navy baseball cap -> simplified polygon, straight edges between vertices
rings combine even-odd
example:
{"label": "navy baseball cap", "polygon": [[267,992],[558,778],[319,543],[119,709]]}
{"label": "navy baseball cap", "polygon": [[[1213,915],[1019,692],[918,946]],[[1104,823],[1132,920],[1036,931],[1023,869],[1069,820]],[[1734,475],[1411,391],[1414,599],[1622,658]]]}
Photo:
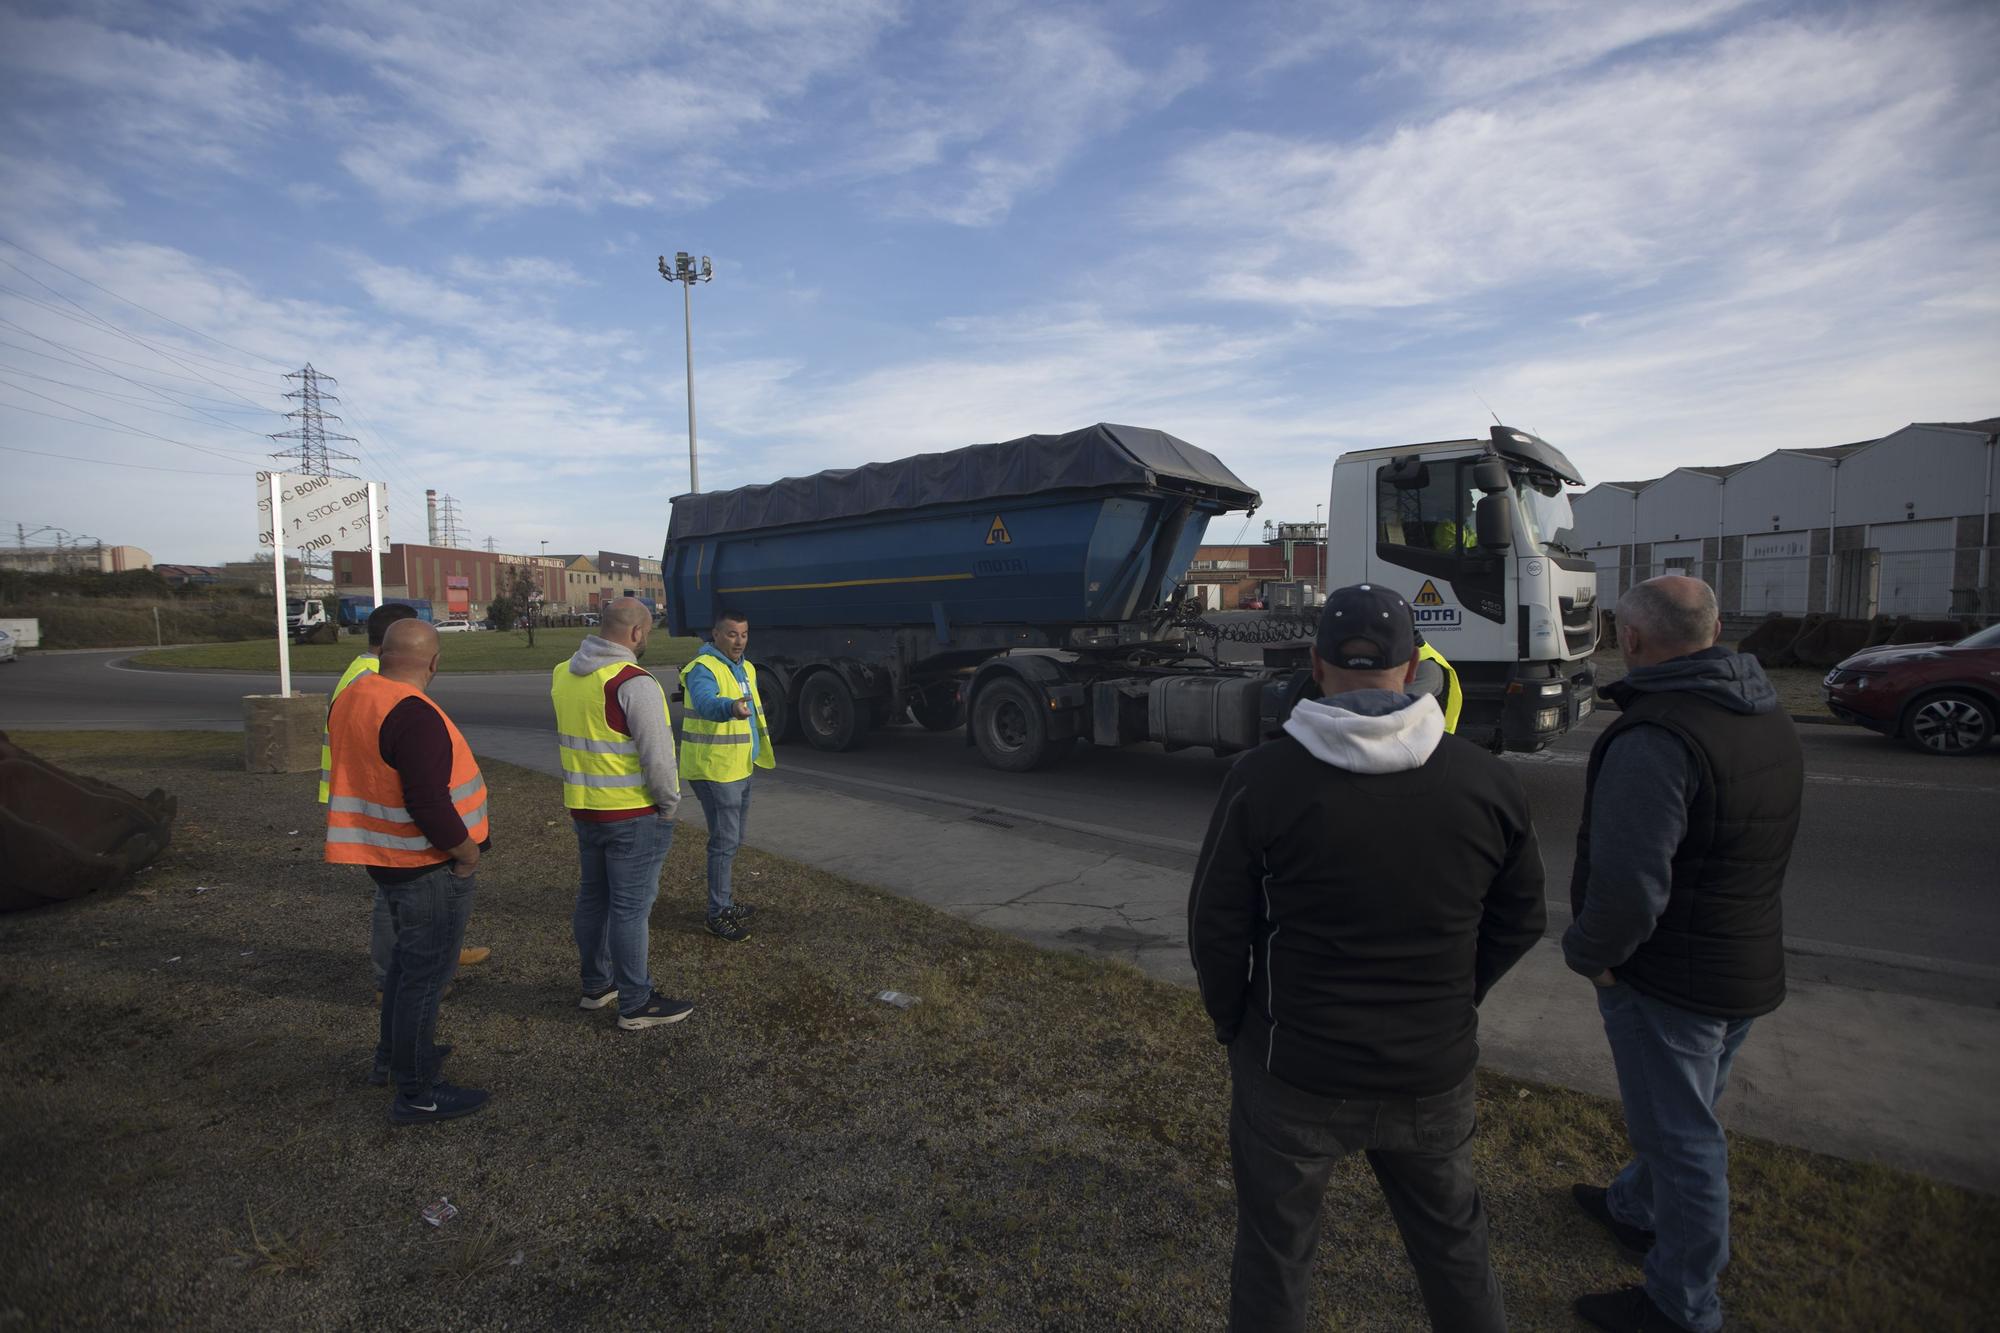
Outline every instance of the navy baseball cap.
{"label": "navy baseball cap", "polygon": [[[1417,649],[1418,640],[1411,609],[1404,597],[1381,585],[1356,584],[1330,591],[1323,606],[1315,647],[1322,661],[1343,669],[1367,671],[1386,670],[1407,664]],[[1369,645],[1366,652],[1350,651],[1357,642]]]}

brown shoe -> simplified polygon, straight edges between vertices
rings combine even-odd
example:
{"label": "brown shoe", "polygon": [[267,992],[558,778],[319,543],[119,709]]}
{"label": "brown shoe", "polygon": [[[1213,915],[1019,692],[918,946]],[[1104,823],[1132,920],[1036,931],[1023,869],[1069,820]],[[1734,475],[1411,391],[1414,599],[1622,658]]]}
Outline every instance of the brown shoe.
{"label": "brown shoe", "polygon": [[459,954],[458,963],[460,967],[472,966],[483,962],[490,957],[491,951],[490,947],[469,947],[462,948]]}

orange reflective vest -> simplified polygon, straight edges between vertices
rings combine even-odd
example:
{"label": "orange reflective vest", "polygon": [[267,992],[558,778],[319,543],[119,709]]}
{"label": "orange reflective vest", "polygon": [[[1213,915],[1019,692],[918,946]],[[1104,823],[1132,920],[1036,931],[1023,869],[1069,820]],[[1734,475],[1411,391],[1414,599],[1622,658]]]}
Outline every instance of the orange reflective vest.
{"label": "orange reflective vest", "polygon": [[[411,869],[436,865],[446,858],[447,849],[435,847],[409,815],[399,773],[380,757],[380,729],[391,710],[410,697],[428,699],[421,690],[374,673],[362,673],[336,699],[327,722],[331,751],[325,860],[333,863]],[[483,843],[489,836],[486,784],[467,743],[452,721],[438,709],[451,743],[450,796],[474,843]]]}

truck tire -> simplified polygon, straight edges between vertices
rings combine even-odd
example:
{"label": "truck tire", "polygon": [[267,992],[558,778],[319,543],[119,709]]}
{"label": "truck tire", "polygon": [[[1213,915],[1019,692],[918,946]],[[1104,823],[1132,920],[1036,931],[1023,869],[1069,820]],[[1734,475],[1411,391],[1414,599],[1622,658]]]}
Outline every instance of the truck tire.
{"label": "truck tire", "polygon": [[1049,737],[1046,716],[1046,705],[1038,691],[1013,676],[1000,676],[990,681],[977,694],[971,721],[975,743],[990,766],[1006,771],[1025,772],[1059,761],[1073,748],[1068,741],[1054,741]]}
{"label": "truck tire", "polygon": [[909,709],[916,722],[927,731],[938,732],[953,730],[965,725],[965,712],[955,686],[947,685],[934,687],[914,693]]}
{"label": "truck tire", "polygon": [[768,729],[774,744],[791,744],[799,739],[798,709],[789,687],[790,680],[759,665],[759,695]]}
{"label": "truck tire", "polygon": [[828,752],[842,752],[853,748],[861,742],[866,730],[862,703],[856,699],[841,676],[833,670],[821,670],[807,677],[799,689],[797,713],[799,729],[813,748]]}

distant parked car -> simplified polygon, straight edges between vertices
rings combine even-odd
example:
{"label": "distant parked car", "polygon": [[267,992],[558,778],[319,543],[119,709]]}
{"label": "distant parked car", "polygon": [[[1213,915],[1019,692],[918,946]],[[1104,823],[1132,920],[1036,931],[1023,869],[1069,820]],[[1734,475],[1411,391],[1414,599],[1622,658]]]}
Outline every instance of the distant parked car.
{"label": "distant parked car", "polygon": [[6,662],[10,663],[16,661],[16,644],[13,636],[6,631],[0,629],[0,662]]}
{"label": "distant parked car", "polygon": [[1267,604],[1264,598],[1251,595],[1246,595],[1239,600],[1239,609],[1261,611],[1267,609]]}
{"label": "distant parked car", "polygon": [[1996,734],[1996,718],[2000,718],[2000,625],[1994,625],[1954,644],[1935,643],[1886,646],[1864,650],[1840,662],[1823,680],[1828,708],[1838,718],[1902,740],[1921,750],[1940,755],[1965,756],[1985,750]]}
{"label": "distant parked car", "polygon": [[436,628],[440,633],[453,632],[468,632],[474,627],[467,621],[444,621],[437,624]]}

